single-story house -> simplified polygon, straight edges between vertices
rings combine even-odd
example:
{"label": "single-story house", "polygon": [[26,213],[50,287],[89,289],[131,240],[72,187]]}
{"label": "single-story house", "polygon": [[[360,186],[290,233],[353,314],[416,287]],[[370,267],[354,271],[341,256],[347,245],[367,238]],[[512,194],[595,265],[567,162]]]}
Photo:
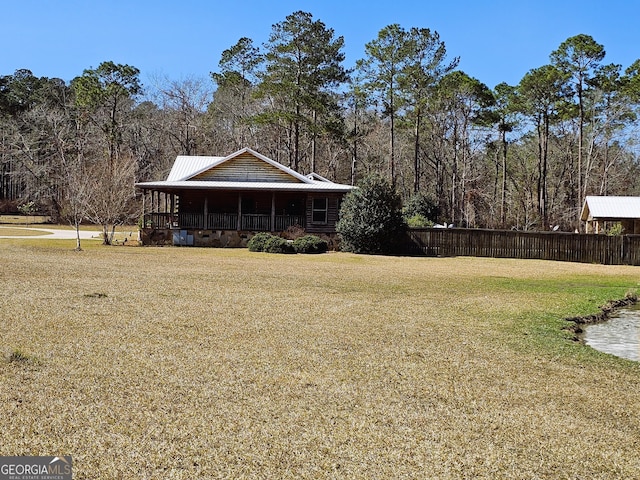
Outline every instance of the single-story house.
{"label": "single-story house", "polygon": [[225,157],[205,156],[178,156],[166,180],[136,183],[136,187],[142,191],[144,212],[141,233],[142,244],[162,244],[208,246],[244,246],[249,238],[258,231],[279,234],[293,228],[307,233],[323,235],[331,239],[335,238],[340,203],[344,195],[355,187],[332,182],[314,173],[303,175],[249,148],[245,148]]}
{"label": "single-story house", "polygon": [[581,214],[581,220],[586,222],[586,233],[593,233],[598,234],[603,230],[604,222],[620,222],[623,229],[623,233],[630,234],[640,234],[640,197],[632,196],[587,196],[584,203]]}

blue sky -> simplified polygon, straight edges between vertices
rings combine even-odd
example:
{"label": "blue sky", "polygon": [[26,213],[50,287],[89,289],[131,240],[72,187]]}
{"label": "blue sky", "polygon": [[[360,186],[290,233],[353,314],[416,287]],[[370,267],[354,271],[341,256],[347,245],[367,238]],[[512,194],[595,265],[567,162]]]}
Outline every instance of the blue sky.
{"label": "blue sky", "polygon": [[178,80],[189,78],[208,78],[209,72],[215,71],[222,51],[244,36],[251,38],[257,46],[267,40],[273,24],[283,21],[288,14],[298,10],[308,11],[345,39],[346,66],[350,67],[364,55],[364,44],[374,39],[384,26],[397,23],[407,29],[415,26],[437,31],[446,45],[449,58],[460,56],[459,68],[492,88],[502,81],[516,85],[526,72],[549,62],[549,54],[568,38],[581,33],[590,35],[607,50],[605,63],[619,63],[625,68],[640,56],[640,45],[636,35],[640,18],[640,3],[633,0],[555,0],[524,1],[420,0],[369,0],[270,1],[246,0],[236,2],[213,0],[99,0],[2,0],[0,38],[0,75],[8,75],[20,68],[30,69],[36,76],[58,77],[68,81],[107,60],[140,68],[142,83],[156,77]]}

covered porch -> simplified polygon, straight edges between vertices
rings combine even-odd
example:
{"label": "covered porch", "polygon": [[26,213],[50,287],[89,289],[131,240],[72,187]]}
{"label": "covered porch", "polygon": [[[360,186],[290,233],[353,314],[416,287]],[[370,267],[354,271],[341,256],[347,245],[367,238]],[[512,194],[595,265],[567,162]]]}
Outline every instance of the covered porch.
{"label": "covered porch", "polygon": [[298,192],[230,191],[193,190],[177,191],[144,190],[143,195],[143,228],[223,230],[281,232],[292,226],[306,227],[306,194]]}
{"label": "covered porch", "polygon": [[286,230],[290,227],[297,226],[305,229],[306,219],[305,215],[277,215],[226,213],[210,213],[206,214],[190,213],[177,213],[156,212],[144,214],[144,228],[191,229],[220,230],[243,230],[273,232]]}

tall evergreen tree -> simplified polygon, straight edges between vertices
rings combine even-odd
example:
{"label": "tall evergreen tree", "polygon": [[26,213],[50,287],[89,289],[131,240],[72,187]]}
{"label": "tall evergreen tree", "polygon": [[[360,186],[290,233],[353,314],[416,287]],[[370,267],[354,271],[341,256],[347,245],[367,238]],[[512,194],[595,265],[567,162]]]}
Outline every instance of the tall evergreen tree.
{"label": "tall evergreen tree", "polygon": [[398,24],[392,24],[383,28],[375,39],[365,45],[366,58],[357,61],[356,67],[364,79],[364,87],[382,104],[382,116],[389,118],[389,152],[388,173],[393,186],[396,181],[396,117],[404,103],[400,93],[400,85],[402,76],[406,73],[406,69],[409,64],[410,46],[407,40],[409,34]]}
{"label": "tall evergreen tree", "polygon": [[[507,133],[512,132],[517,123],[516,117],[515,96],[516,88],[503,82],[494,87],[495,104],[493,108],[493,120],[494,124],[497,128],[499,136],[498,160],[496,160],[496,173],[494,187],[494,203],[498,197],[498,190],[500,191],[500,206],[499,211],[500,225],[504,228],[506,224],[506,203],[507,183],[508,167],[507,169],[508,147]],[[500,179],[500,188],[498,189],[498,183]]]}
{"label": "tall evergreen tree", "polygon": [[522,112],[534,121],[538,142],[538,155],[537,200],[538,212],[544,229],[548,227],[548,160],[550,133],[550,126],[556,120],[566,98],[563,88],[566,83],[566,74],[550,64],[527,72],[521,81],[517,89],[518,101]]}
{"label": "tall evergreen tree", "polygon": [[577,189],[576,208],[581,208],[585,195],[585,187],[583,179],[583,158],[585,115],[585,91],[588,87],[589,81],[594,75],[606,53],[603,46],[599,44],[589,35],[581,34],[566,39],[550,56],[552,64],[570,77],[574,96],[576,96],[579,110],[578,127],[577,180]]}
{"label": "tall evergreen tree", "polygon": [[[461,71],[453,71],[442,78],[438,85],[436,98],[441,115],[439,119],[443,124],[440,129],[446,140],[447,153],[443,156],[448,157],[449,192],[441,191],[444,197],[438,198],[438,205],[443,213],[453,222],[466,224],[470,223],[466,206],[470,206],[468,185],[475,176],[473,160],[474,153],[472,144],[474,140],[473,130],[477,126],[486,124],[492,106],[495,100],[491,91],[485,84]],[[446,204],[449,208],[445,209]]]}
{"label": "tall evergreen tree", "polygon": [[241,148],[246,146],[251,136],[250,129],[250,120],[254,113],[249,107],[252,102],[252,96],[256,86],[259,72],[264,59],[258,47],[255,47],[251,39],[243,37],[233,46],[223,51],[219,64],[220,72],[210,73],[218,88],[212,105],[214,115],[225,119],[236,147]]}
{"label": "tall evergreen tree", "polygon": [[[275,24],[266,47],[266,68],[261,77],[258,89],[259,96],[269,101],[270,109],[259,116],[261,121],[285,126],[287,133],[287,144],[289,148],[289,166],[299,171],[302,155],[301,143],[304,136],[312,144],[322,119],[337,103],[337,98],[330,93],[347,80],[347,73],[342,64],[345,58],[343,53],[344,41],[343,37],[336,37],[333,29],[327,28],[323,22],[314,19],[310,13],[299,11],[286,17],[285,21]],[[310,164],[314,164],[316,159],[312,158]]]}
{"label": "tall evergreen tree", "polygon": [[123,124],[120,120],[123,108],[131,109],[133,99],[143,92],[139,77],[140,71],[135,67],[127,65],[117,64],[111,61],[107,61],[100,64],[97,69],[86,69],[82,75],[72,80],[71,84],[75,94],[76,104],[80,110],[84,112],[91,121],[101,129],[107,141],[109,161],[112,163],[119,154],[119,148],[122,143],[122,128]]}
{"label": "tall evergreen tree", "polygon": [[422,122],[429,102],[439,81],[446,75],[454,70],[460,61],[457,57],[450,61],[446,61],[446,48],[438,33],[429,29],[413,27],[408,33],[406,40],[408,42],[407,63],[405,70],[401,76],[399,81],[410,110],[409,115],[413,124],[414,145],[413,150],[413,171],[414,175],[413,192],[416,193],[420,191],[420,181],[422,173],[420,162],[421,136],[423,126]]}

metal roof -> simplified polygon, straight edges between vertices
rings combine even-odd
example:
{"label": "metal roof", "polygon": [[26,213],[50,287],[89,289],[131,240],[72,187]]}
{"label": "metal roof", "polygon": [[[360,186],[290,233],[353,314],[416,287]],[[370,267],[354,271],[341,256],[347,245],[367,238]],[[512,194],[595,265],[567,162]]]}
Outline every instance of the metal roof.
{"label": "metal roof", "polygon": [[640,219],[640,197],[630,196],[587,196],[581,214],[581,220],[585,221],[593,219],[609,219],[613,220],[624,219]]}
{"label": "metal roof", "polygon": [[222,161],[226,157],[208,156],[192,156],[178,155],[166,180],[168,181],[176,181],[185,180],[196,174],[208,169]]}
{"label": "metal roof", "polygon": [[[323,177],[314,173],[305,176],[249,148],[244,148],[226,157],[212,156],[187,156],[183,155],[177,156],[173,166],[166,180],[162,181],[135,183],[137,187],[144,189],[150,189],[170,191],[190,189],[239,190],[298,191],[329,192],[347,192],[355,188],[349,185],[334,183]],[[233,181],[213,181],[191,180],[195,176],[238,156],[246,152],[292,176],[292,182],[261,182],[249,181],[245,182]]]}
{"label": "metal roof", "polygon": [[226,162],[242,154],[247,152],[266,163],[271,165],[286,173],[300,181],[308,183],[309,178],[300,174],[294,170],[283,165],[249,148],[244,148],[225,157],[213,156],[191,156],[181,155],[177,156],[173,166],[167,178],[167,181],[180,181],[187,180],[214,167]]}
{"label": "metal roof", "polygon": [[306,177],[312,180],[323,182],[331,182],[330,180],[314,172],[311,173],[306,176]]}

